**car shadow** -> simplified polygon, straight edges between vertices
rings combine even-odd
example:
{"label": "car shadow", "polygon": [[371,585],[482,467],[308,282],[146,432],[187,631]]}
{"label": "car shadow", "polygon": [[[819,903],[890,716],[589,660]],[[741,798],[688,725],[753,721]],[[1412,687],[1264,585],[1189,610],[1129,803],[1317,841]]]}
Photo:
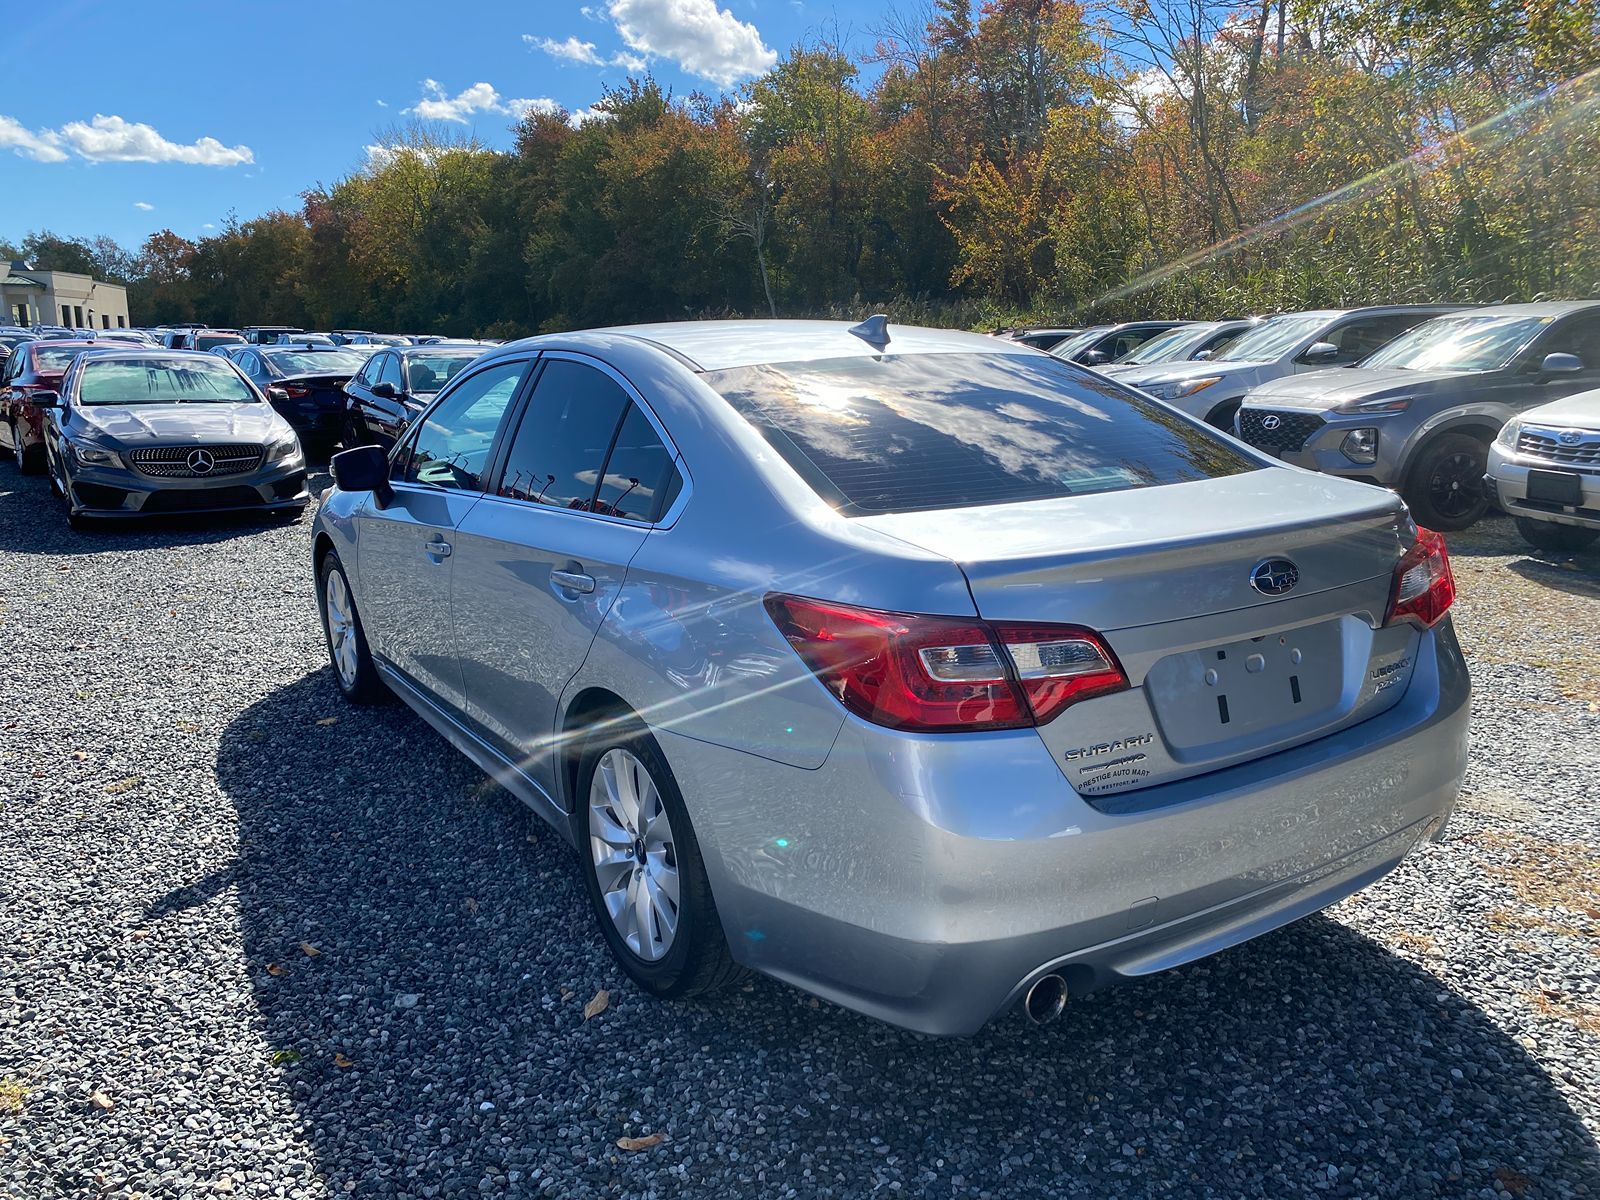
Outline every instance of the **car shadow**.
{"label": "car shadow", "polygon": [[[41,476],[23,476],[9,463],[0,467],[0,554],[67,556],[122,550],[141,550],[176,545],[200,545],[221,543],[293,522],[286,516],[247,512],[178,514],[106,521],[76,531],[69,526],[65,504],[52,493],[48,480]],[[318,494],[332,482],[324,470],[313,469],[307,481],[314,507]]]}
{"label": "car shadow", "polygon": [[[884,1195],[1060,1195],[1064,1180],[1094,1181],[1097,1192],[1145,1193],[1158,1167],[1190,1195],[1494,1195],[1565,1195],[1600,1189],[1600,1154],[1546,1070],[1482,1011],[1440,979],[1328,918],[1316,917],[1197,965],[1073,1002],[1060,1022],[1038,1029],[1013,1014],[968,1040],[926,1039],[839,1009],[762,977],[699,1002],[657,1002],[623,980],[591,923],[574,857],[564,842],[399,704],[361,710],[344,704],[326,667],[260,699],[224,730],[216,776],[239,821],[236,862],[158,901],[152,920],[234,888],[259,1021],[330,1194],[688,1194],[697,1179],[745,1179],[741,1194],[864,1193],[892,1178],[907,1186]],[[624,1154],[614,1140],[650,1129],[667,1135],[660,1149]],[[582,1007],[604,987],[610,1006],[589,1020]]]}
{"label": "car shadow", "polygon": [[1600,600],[1600,545],[1593,551],[1570,557],[1523,557],[1508,563],[1509,569],[1532,582],[1591,600]]}

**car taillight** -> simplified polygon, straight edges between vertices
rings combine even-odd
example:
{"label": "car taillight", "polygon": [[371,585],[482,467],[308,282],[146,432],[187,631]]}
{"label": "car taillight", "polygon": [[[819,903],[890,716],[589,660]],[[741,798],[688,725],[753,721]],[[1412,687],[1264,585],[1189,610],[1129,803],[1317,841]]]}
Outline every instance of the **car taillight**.
{"label": "car taillight", "polygon": [[311,389],[304,385],[289,383],[282,385],[288,398],[297,400],[302,399],[310,395]]}
{"label": "car taillight", "polygon": [[1128,682],[1109,647],[1092,631],[1073,626],[1037,625],[879,611],[807,598],[773,594],[765,598],[766,609],[781,632],[816,676],[849,710],[874,723],[898,729],[932,732],[1021,728],[1046,723],[1075,701],[1127,688]]}
{"label": "car taillight", "polygon": [[1395,568],[1386,626],[1406,620],[1430,629],[1443,618],[1455,598],[1455,586],[1444,539],[1440,533],[1418,527],[1416,542],[1404,555]]}

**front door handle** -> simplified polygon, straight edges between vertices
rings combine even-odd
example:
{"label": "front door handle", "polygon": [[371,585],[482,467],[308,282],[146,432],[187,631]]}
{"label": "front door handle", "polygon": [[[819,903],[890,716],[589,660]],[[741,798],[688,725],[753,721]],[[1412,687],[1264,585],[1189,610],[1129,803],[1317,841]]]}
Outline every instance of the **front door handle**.
{"label": "front door handle", "polygon": [[550,576],[552,583],[559,588],[589,595],[595,591],[596,581],[592,576],[578,572],[563,570],[552,570]]}
{"label": "front door handle", "polygon": [[441,559],[448,557],[452,552],[452,546],[438,537],[426,543],[424,548],[430,556]]}

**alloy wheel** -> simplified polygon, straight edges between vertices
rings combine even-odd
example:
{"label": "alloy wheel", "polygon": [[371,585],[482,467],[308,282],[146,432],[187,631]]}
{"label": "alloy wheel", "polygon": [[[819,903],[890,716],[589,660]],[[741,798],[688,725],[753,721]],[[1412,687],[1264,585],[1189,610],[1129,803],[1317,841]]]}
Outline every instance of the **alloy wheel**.
{"label": "alloy wheel", "polygon": [[342,684],[347,690],[355,687],[358,667],[358,648],[353,607],[345,580],[339,569],[328,572],[324,595],[326,620],[331,657]]}
{"label": "alloy wheel", "polygon": [[1455,518],[1467,515],[1482,501],[1481,481],[1484,465],[1470,453],[1456,452],[1440,458],[1428,480],[1429,495],[1436,511],[1448,517]]}
{"label": "alloy wheel", "polygon": [[644,763],[628,749],[614,747],[601,757],[593,773],[588,804],[589,847],[599,889],[614,926],[625,944],[643,961],[657,962],[671,950],[680,919],[680,882],[677,853],[669,817],[660,792]]}

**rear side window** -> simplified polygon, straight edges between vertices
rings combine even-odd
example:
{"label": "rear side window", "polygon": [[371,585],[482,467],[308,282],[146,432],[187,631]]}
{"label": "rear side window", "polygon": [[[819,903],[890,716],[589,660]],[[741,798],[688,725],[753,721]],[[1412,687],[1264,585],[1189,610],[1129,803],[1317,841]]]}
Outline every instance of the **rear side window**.
{"label": "rear side window", "polygon": [[823,497],[847,516],[934,510],[1036,500],[1178,483],[1260,470],[1259,464],[1201,426],[1153,400],[1052,358],[982,353],[938,353],[762,365],[709,373],[705,377]]}

